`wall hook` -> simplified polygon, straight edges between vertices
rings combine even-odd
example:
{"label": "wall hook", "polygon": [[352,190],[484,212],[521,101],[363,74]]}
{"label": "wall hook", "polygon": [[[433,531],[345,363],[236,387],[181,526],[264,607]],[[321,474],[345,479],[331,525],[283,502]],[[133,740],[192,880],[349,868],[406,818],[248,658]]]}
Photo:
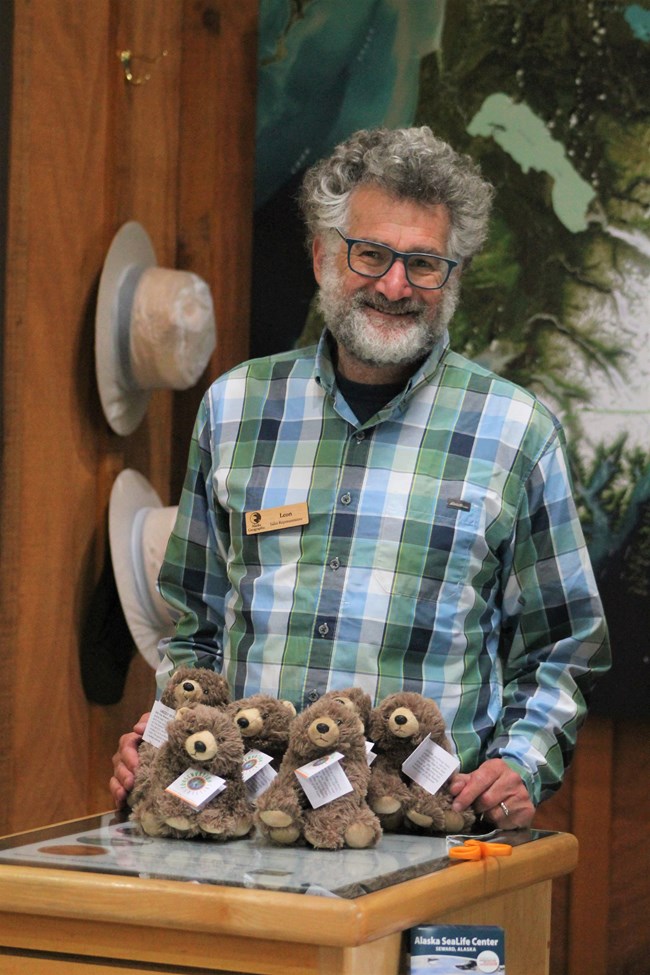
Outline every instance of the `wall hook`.
{"label": "wall hook", "polygon": [[150,74],[146,73],[140,77],[136,77],[133,72],[132,65],[133,60],[142,61],[152,64],[167,56],[168,51],[164,50],[157,56],[152,58],[141,55],[134,54],[131,50],[123,50],[116,53],[123,67],[125,79],[129,84],[136,86],[144,84],[150,80]]}

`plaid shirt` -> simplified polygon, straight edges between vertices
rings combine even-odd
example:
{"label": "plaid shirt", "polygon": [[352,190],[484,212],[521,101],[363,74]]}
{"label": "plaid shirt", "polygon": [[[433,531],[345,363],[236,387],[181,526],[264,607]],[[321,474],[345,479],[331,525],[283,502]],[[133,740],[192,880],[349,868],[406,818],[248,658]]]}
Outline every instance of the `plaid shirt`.
{"label": "plaid shirt", "polygon": [[[198,414],[178,516],[160,576],[160,591],[181,616],[158,673],[162,687],[171,668],[187,664],[223,669],[236,697],[265,692],[303,707],[328,689],[357,685],[377,700],[402,689],[420,692],[438,702],[463,769],[470,770],[487,758],[500,756],[521,774],[535,802],[559,786],[595,675],[610,664],[607,631],[571,491],[560,425],[532,395],[439,344],[397,397],[361,426],[337,389],[326,337],[319,346],[243,363],[213,383]],[[307,502],[309,524],[247,535],[244,513]]]}

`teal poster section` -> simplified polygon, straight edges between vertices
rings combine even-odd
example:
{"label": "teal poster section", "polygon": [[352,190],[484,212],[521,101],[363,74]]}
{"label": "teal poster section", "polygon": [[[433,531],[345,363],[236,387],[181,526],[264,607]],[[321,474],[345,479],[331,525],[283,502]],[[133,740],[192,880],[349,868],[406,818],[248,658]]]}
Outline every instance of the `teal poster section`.
{"label": "teal poster section", "polygon": [[615,667],[596,692],[592,708],[606,714],[647,718],[650,683],[650,167],[650,4],[594,0],[322,0],[261,0],[252,319],[252,354],[265,354],[314,340],[322,326],[311,307],[314,286],[294,198],[305,167],[359,127],[423,124],[477,160],[498,189],[492,233],[484,251],[464,274],[463,296],[452,326],[453,347],[535,392],[561,417],[568,435],[576,495],[612,634]]}

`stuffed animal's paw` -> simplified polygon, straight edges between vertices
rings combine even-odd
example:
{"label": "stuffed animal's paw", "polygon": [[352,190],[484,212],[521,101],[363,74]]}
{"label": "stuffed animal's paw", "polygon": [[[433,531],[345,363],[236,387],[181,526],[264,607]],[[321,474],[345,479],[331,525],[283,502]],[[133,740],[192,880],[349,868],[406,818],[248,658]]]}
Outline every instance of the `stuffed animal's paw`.
{"label": "stuffed animal's paw", "polygon": [[264,824],[270,828],[287,828],[293,824],[293,817],[286,812],[276,809],[263,810],[259,812],[259,818]]}
{"label": "stuffed animal's paw", "polygon": [[463,811],[456,811],[449,809],[444,814],[445,819],[444,832],[450,834],[455,833],[459,833],[463,834],[469,832],[476,820],[475,815],[470,808]]}
{"label": "stuffed animal's paw", "polygon": [[297,842],[302,837],[302,817],[300,808],[297,806],[289,808],[278,808],[258,809],[255,815],[255,822],[261,834],[275,843],[282,845],[290,845]]}
{"label": "stuffed animal's paw", "polygon": [[187,817],[178,815],[174,816],[170,816],[165,819],[165,825],[180,832],[189,832],[195,824]]}
{"label": "stuffed animal's paw", "polygon": [[345,845],[351,848],[358,849],[362,849],[374,847],[382,836],[382,828],[379,820],[369,809],[363,815],[349,825],[344,834],[345,841]]}
{"label": "stuffed animal's paw", "polygon": [[281,845],[291,845],[297,842],[301,837],[301,833],[300,829],[296,824],[285,828],[276,828],[268,830],[267,835],[270,840],[275,843]]}
{"label": "stuffed animal's paw", "polygon": [[362,849],[374,846],[381,836],[382,832],[379,820],[365,802],[360,803],[344,797],[305,813],[304,839],[312,846],[319,849],[340,849],[345,846]]}
{"label": "stuffed animal's paw", "polygon": [[202,834],[210,838],[226,840],[245,837],[250,833],[253,827],[253,816],[248,814],[236,815],[225,815],[219,810],[208,809],[199,814],[197,822]]}
{"label": "stuffed animal's paw", "polygon": [[394,815],[402,810],[402,802],[394,796],[387,795],[374,798],[372,802],[371,807],[376,814],[381,815]]}

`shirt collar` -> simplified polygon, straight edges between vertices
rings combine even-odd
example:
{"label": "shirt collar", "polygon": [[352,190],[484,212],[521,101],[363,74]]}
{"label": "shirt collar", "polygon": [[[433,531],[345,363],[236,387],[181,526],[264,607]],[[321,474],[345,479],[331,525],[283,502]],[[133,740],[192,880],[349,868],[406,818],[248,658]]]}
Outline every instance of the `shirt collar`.
{"label": "shirt collar", "polygon": [[[449,335],[447,329],[436,343],[428,356],[409,379],[399,400],[400,405],[416,389],[423,384],[432,380],[449,345]],[[334,339],[325,327],[321,336],[316,350],[315,369],[315,376],[316,380],[330,396],[334,396],[336,391],[335,374],[333,360]]]}

